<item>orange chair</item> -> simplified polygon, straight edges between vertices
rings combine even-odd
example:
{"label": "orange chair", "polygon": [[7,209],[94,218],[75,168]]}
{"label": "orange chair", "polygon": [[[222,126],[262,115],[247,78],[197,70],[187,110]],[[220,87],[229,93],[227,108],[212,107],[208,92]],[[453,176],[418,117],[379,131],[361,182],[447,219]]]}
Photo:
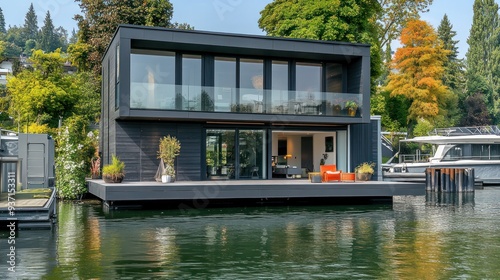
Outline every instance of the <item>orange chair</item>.
{"label": "orange chair", "polygon": [[322,179],[323,182],[334,181],[340,181],[341,179],[341,175],[342,171],[336,169],[336,165],[320,165],[320,171]]}

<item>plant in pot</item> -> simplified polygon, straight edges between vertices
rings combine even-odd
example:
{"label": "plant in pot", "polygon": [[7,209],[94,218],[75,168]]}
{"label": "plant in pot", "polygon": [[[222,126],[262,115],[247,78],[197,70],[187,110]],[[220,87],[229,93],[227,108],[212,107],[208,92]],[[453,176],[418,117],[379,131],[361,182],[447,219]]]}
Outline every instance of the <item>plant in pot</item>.
{"label": "plant in pot", "polygon": [[112,155],[112,163],[104,166],[102,170],[102,174],[103,180],[107,183],[121,183],[125,175],[124,168],[125,170],[125,163],[120,160],[116,155]]}
{"label": "plant in pot", "polygon": [[360,164],[355,168],[356,178],[356,180],[365,181],[371,180],[370,179],[374,172],[374,169],[375,163],[369,162],[364,162]]}
{"label": "plant in pot", "polygon": [[349,116],[355,116],[356,114],[356,112],[359,106],[357,102],[352,100],[350,100],[345,103],[345,107]]}
{"label": "plant in pot", "polygon": [[161,159],[160,165],[164,165],[159,167],[162,167],[163,171],[161,175],[162,179],[162,182],[173,182],[175,179],[175,169],[174,162],[176,157],[180,154],[180,150],[181,146],[179,141],[174,137],[168,135],[160,139],[158,154],[158,158]]}

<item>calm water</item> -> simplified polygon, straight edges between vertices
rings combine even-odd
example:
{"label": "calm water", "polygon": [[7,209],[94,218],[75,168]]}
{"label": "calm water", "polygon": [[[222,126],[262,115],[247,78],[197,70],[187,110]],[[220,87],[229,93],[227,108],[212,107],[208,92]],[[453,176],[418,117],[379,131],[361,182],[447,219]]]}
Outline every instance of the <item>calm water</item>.
{"label": "calm water", "polygon": [[68,204],[59,204],[59,225],[54,231],[20,231],[16,238],[16,274],[8,273],[6,264],[7,232],[1,232],[0,279],[13,278],[24,279],[137,279],[146,278],[183,279],[420,279],[500,279],[500,188],[488,188],[466,196],[398,197],[393,205],[359,206],[272,207],[254,208],[208,209],[185,212],[178,210],[123,210],[105,213],[99,203]]}

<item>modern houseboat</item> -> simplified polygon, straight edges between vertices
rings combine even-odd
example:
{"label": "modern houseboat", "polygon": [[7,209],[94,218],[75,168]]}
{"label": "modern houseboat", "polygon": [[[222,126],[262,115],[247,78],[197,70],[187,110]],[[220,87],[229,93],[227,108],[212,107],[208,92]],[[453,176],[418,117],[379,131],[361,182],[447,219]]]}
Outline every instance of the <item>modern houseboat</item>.
{"label": "modern houseboat", "polygon": [[433,145],[434,154],[428,156],[417,153],[414,155],[399,155],[400,163],[385,168],[384,175],[384,180],[424,180],[426,168],[473,168],[477,180],[485,184],[500,184],[500,129],[496,126],[482,127],[457,127],[441,129],[435,129],[431,135],[402,140],[404,142],[410,142]]}

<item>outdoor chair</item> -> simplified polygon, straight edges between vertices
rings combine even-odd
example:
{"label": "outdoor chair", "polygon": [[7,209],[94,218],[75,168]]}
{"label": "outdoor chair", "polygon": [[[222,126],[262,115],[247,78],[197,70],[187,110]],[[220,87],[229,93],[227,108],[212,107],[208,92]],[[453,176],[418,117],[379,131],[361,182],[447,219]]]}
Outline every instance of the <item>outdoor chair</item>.
{"label": "outdoor chair", "polygon": [[341,175],[342,171],[336,169],[336,165],[320,165],[320,171],[322,179],[323,182],[334,181],[340,181],[341,179]]}

